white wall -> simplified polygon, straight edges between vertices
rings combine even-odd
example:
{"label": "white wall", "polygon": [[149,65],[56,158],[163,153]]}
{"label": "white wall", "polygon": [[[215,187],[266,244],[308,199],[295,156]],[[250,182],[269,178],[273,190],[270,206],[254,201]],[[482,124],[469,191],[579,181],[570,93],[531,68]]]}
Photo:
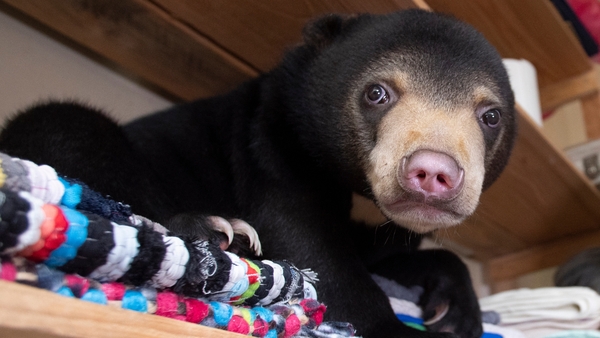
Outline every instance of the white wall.
{"label": "white wall", "polygon": [[47,36],[0,11],[0,120],[11,114],[35,102],[51,98],[58,99],[76,99],[104,109],[120,121],[127,121],[137,116],[159,110],[171,105],[169,101],[145,88]]}

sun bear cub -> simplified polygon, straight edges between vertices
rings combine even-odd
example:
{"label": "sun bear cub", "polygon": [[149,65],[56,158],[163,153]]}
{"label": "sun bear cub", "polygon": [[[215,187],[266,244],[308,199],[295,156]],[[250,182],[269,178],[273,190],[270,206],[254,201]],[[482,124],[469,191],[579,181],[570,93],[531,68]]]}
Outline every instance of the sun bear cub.
{"label": "sun bear cub", "polygon": [[[478,337],[482,334],[480,312],[467,270],[457,257],[443,250],[427,251],[415,250],[422,234],[459,224],[476,209],[481,192],[497,178],[507,162],[515,135],[514,101],[505,70],[495,49],[475,29],[450,17],[419,10],[409,10],[385,15],[325,16],[306,25],[303,43],[286,52],[279,66],[227,94],[180,105],[120,126],[96,109],[70,102],[50,102],[29,108],[11,119],[0,136],[0,150],[10,155],[54,166],[59,173],[84,181],[96,190],[131,205],[134,212],[172,227],[172,231],[192,234],[216,227],[206,215],[243,219],[258,231],[265,259],[286,259],[301,268],[310,268],[319,274],[318,298],[328,306],[327,319],[353,322],[359,335],[367,337]],[[407,286],[421,285],[425,290],[420,302],[428,325],[428,332],[415,331],[396,320],[386,297],[369,275],[374,272]],[[376,228],[350,220],[353,192],[373,200],[390,222]]]}

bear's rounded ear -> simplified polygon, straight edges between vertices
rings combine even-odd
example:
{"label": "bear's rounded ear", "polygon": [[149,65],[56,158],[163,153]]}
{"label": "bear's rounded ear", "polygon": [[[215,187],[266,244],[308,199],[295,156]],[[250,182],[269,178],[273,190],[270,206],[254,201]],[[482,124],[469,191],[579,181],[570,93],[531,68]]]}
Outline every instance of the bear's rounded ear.
{"label": "bear's rounded ear", "polygon": [[306,45],[319,49],[321,49],[329,45],[348,27],[357,20],[358,16],[354,15],[328,14],[308,22],[303,29],[303,38]]}

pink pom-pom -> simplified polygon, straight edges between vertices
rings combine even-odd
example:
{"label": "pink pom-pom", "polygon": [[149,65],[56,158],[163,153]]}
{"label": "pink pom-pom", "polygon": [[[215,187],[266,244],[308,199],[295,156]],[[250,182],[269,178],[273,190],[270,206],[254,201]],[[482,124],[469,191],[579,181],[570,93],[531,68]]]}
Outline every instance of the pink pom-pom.
{"label": "pink pom-pom", "polygon": [[326,311],[326,306],[313,299],[304,299],[300,303],[304,310],[306,315],[315,321],[316,325],[320,325],[322,323],[325,311]]}
{"label": "pink pom-pom", "polygon": [[123,299],[126,289],[124,285],[120,283],[112,282],[108,282],[110,283],[106,283],[102,284],[101,288],[104,293],[109,301],[118,301]]}
{"label": "pink pom-pom", "polygon": [[186,309],[186,321],[193,323],[199,323],[208,315],[209,311],[209,306],[203,302],[195,299],[185,299]]}
{"label": "pink pom-pom", "polygon": [[16,267],[11,263],[7,262],[3,263],[2,263],[0,271],[0,279],[9,281],[13,281],[16,279],[17,271]]}
{"label": "pink pom-pom", "polygon": [[235,316],[232,316],[227,326],[227,331],[243,334],[248,334],[250,329],[250,328],[249,324],[245,321],[243,317],[237,315],[233,315]]}
{"label": "pink pom-pom", "polygon": [[155,314],[161,316],[170,318],[181,319],[185,320],[185,316],[181,316],[178,312],[178,296],[171,292],[162,292],[157,294],[156,301],[157,308]]}
{"label": "pink pom-pom", "polygon": [[89,280],[85,278],[74,275],[67,274],[64,278],[65,284],[73,293],[77,298],[81,298],[89,290],[90,284]]}
{"label": "pink pom-pom", "polygon": [[301,327],[301,323],[299,319],[296,314],[293,314],[286,318],[285,326],[284,337],[291,337],[297,333],[300,329]]}
{"label": "pink pom-pom", "polygon": [[266,321],[261,318],[256,318],[253,324],[254,326],[254,331],[253,329],[252,335],[258,337],[263,337],[267,334],[269,329],[269,325]]}

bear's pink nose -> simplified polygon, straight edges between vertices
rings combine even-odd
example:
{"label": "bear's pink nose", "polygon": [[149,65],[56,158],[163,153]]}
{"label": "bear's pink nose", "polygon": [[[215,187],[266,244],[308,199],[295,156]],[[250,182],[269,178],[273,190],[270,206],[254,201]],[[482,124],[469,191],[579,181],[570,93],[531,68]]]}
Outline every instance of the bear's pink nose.
{"label": "bear's pink nose", "polygon": [[443,200],[449,200],[456,197],[462,188],[464,177],[464,171],[451,156],[443,153],[429,150],[420,150],[415,152],[411,155],[403,158],[398,171],[398,179],[400,184],[409,191],[419,193],[423,195],[426,200],[431,197]]}

